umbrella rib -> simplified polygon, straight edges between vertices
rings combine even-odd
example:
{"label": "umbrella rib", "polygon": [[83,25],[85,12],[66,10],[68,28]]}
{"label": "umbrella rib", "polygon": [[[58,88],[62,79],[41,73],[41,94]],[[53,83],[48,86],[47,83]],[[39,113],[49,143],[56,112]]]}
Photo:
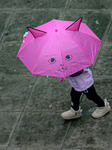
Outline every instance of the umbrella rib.
{"label": "umbrella rib", "polygon": [[[86,34],[86,35],[91,37],[96,40],[97,39],[98,41],[102,41],[95,35],[97,38],[93,37],[93,36],[81,31],[78,32],[81,32],[82,34]],[[94,32],[93,33],[94,35]]]}
{"label": "umbrella rib", "polygon": [[86,58],[87,56],[89,61],[91,61],[89,62],[93,64],[93,60],[92,62],[91,59],[90,59],[88,54],[86,54],[82,48],[81,48],[79,44],[79,47],[81,50],[86,56]]}
{"label": "umbrella rib", "polygon": [[[18,52],[17,57],[21,52],[22,51],[31,44],[34,40],[34,38],[32,41],[25,46]],[[22,46],[22,43],[21,44]]]}
{"label": "umbrella rib", "polygon": [[[77,44],[76,40],[75,42],[71,37],[68,38],[71,38],[72,42],[76,44],[84,54],[88,57],[89,61],[93,64],[93,63],[90,59],[89,57],[80,46],[81,45]],[[69,37],[67,36],[66,36],[67,38]],[[79,31],[78,30],[78,32],[79,32]],[[66,35],[66,34],[65,33],[65,35]]]}
{"label": "umbrella rib", "polygon": [[[46,41],[42,44],[42,48],[40,54],[38,56],[39,59],[39,57],[41,54],[47,41],[50,39],[48,37],[50,36],[48,36]],[[34,75],[34,71],[37,64],[37,61],[35,61],[35,64],[33,68],[33,71],[32,71]],[[38,60],[38,59],[37,59],[37,60]]]}
{"label": "umbrella rib", "polygon": [[[63,59],[61,49],[59,45],[60,45],[58,38],[58,34],[57,36],[57,41],[59,49],[60,54],[61,56],[61,61],[63,65]],[[64,78],[65,76],[65,70],[64,72]]]}
{"label": "umbrella rib", "polygon": [[[59,41],[58,34],[56,35],[57,39],[56,37],[58,45],[60,54],[61,54],[61,62],[64,62],[63,61],[63,59],[61,49],[59,45],[60,45]],[[54,19],[54,24],[57,30],[56,24]],[[64,73],[64,78],[65,76],[65,71]],[[62,74],[62,76],[63,76],[63,75]],[[63,64],[63,63],[62,63],[62,64]]]}
{"label": "umbrella rib", "polygon": [[[86,33],[79,31],[83,34],[87,34],[86,35],[91,37],[95,40],[97,41],[98,40],[100,42],[102,42],[98,37],[96,38],[90,35],[89,35]],[[90,61],[91,62],[92,62],[93,65],[94,61],[95,60],[91,61],[89,57],[90,56],[86,55],[86,54],[83,50],[81,47],[80,48],[83,52],[83,54],[84,52],[86,56],[88,56],[88,57]],[[93,33],[94,35],[94,32]],[[96,36],[96,35],[95,34],[95,36]],[[97,38],[98,38],[98,39],[97,40]],[[95,58],[94,57],[94,59],[95,59]]]}

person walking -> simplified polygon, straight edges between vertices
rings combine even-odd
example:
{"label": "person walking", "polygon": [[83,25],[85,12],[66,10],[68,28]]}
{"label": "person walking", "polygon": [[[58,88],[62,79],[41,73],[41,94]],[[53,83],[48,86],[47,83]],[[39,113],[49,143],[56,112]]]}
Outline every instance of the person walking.
{"label": "person walking", "polygon": [[92,113],[92,117],[94,118],[98,118],[102,117],[109,112],[111,108],[109,104],[106,99],[103,100],[97,93],[95,88],[94,86],[94,82],[92,74],[92,71],[88,68],[86,68],[82,70],[67,77],[72,87],[70,95],[71,95],[71,109],[61,114],[62,118],[69,120],[69,119],[73,119],[80,118],[82,110],[80,104],[80,97],[83,92],[87,97],[88,99],[93,101],[97,106],[96,110]]}

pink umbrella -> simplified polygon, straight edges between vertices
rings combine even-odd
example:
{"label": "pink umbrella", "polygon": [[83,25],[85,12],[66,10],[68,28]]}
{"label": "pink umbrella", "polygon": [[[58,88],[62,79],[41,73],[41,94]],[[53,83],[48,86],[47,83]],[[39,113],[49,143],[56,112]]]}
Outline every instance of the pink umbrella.
{"label": "pink umbrella", "polygon": [[23,41],[17,56],[25,65],[30,71],[32,74],[48,76],[59,77],[64,78],[72,74],[81,70],[94,64],[95,59],[99,49],[102,41],[96,36],[93,32],[86,24],[81,22],[83,18],[80,18],[80,19],[74,22],[75,21],[66,21],[58,20],[54,19],[40,26],[33,28],[28,27],[28,35],[25,37],[23,37]]}

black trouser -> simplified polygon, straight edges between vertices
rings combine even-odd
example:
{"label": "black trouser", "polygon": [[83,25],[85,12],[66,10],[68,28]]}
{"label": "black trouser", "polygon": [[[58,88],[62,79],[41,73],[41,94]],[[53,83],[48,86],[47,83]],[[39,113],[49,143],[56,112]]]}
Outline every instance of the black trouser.
{"label": "black trouser", "polygon": [[84,91],[80,92],[77,91],[73,88],[72,87],[71,94],[71,105],[74,110],[78,110],[79,109],[80,99],[81,94],[84,93],[87,97],[88,99],[93,101],[93,102],[97,104],[98,107],[103,107],[104,105],[104,101],[102,99],[97,93],[94,87],[94,85],[91,86],[91,87]]}

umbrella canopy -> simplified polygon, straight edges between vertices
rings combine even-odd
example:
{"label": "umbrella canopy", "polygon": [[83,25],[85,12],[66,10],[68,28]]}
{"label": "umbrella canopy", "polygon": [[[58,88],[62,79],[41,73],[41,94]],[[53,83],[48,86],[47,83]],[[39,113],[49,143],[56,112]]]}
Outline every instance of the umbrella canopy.
{"label": "umbrella canopy", "polygon": [[74,22],[75,21],[68,21],[58,20],[54,19],[40,26],[33,28],[27,27],[29,31],[28,30],[28,35],[24,38],[17,56],[25,65],[30,71],[32,74],[49,76],[58,77],[64,78],[72,74],[81,70],[94,64],[95,59],[99,49],[102,41],[100,40],[86,24],[81,22],[82,20],[82,16],[81,18]]}

